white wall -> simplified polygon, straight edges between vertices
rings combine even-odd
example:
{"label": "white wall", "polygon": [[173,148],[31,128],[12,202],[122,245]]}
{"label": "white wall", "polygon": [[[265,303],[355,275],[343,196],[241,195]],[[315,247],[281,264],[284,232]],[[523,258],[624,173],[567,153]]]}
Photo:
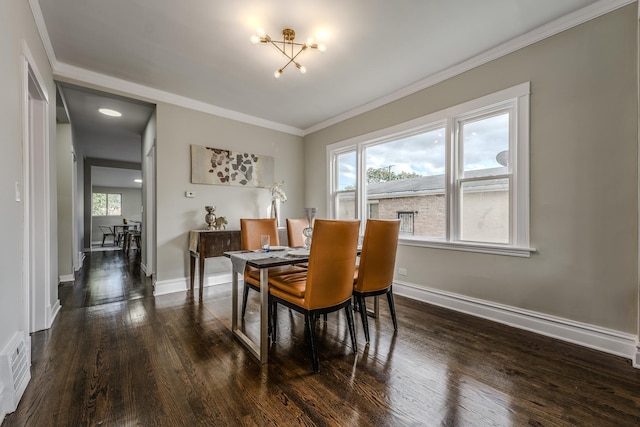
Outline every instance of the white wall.
{"label": "white wall", "polygon": [[531,170],[531,246],[538,249],[530,258],[523,258],[413,247],[400,245],[396,266],[408,269],[408,274],[395,279],[420,289],[440,291],[502,305],[636,335],[638,326],[638,277],[637,268],[638,204],[637,11],[634,3],[377,109],[345,121],[305,137],[306,202],[319,208],[319,216],[326,216],[326,145],[397,124],[527,81],[531,82],[530,166]]}
{"label": "white wall", "polygon": [[[56,179],[55,88],[50,67],[27,1],[21,0],[5,0],[0,3],[0,86],[0,142],[2,149],[0,160],[0,190],[1,216],[3,223],[8,225],[3,232],[3,240],[10,243],[0,246],[0,269],[2,276],[0,283],[0,352],[4,349],[16,334],[27,332],[29,326],[26,319],[25,290],[23,286],[24,222],[24,198],[17,202],[15,193],[16,183],[23,194],[23,88],[23,42],[27,45],[34,61],[33,66],[37,68],[49,97],[48,115],[50,127],[46,130],[49,142],[49,154],[50,202],[51,215],[48,225],[52,233],[49,242],[50,259],[45,261],[50,264],[50,283],[40,284],[49,287],[50,304],[57,302],[57,230]],[[4,415],[7,393],[12,387],[8,384],[0,384],[0,422]]]}
{"label": "white wall", "polygon": [[[275,157],[275,180],[285,180],[284,188],[289,200],[281,205],[282,217],[302,217],[304,180],[302,138],[171,105],[160,103],[157,107],[157,140],[156,144],[157,178],[157,277],[159,282],[186,280],[189,274],[188,257],[188,230],[204,228],[205,205],[215,205],[217,216],[225,216],[228,221],[227,229],[239,229],[239,219],[245,217],[267,217],[270,204],[270,192],[266,189],[231,186],[191,184],[190,144],[200,145]],[[211,260],[207,262],[207,270],[229,273],[228,263]],[[195,198],[185,198],[185,191],[194,191]]]}

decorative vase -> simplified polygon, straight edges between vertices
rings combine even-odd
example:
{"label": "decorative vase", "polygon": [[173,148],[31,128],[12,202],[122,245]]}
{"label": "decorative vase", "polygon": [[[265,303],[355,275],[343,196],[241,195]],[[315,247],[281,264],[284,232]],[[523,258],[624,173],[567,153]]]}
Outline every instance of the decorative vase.
{"label": "decorative vase", "polygon": [[276,223],[279,228],[279,220],[278,203],[277,199],[272,199],[271,206],[271,217],[276,219]]}
{"label": "decorative vase", "polygon": [[312,239],[313,231],[313,224],[315,217],[316,212],[316,208],[304,208],[305,216],[308,221],[308,226],[302,230],[305,237],[304,247],[307,249],[310,249]]}
{"label": "decorative vase", "polygon": [[205,216],[205,221],[207,225],[207,230],[215,230],[216,215],[214,214],[215,208],[214,206],[205,206],[205,211],[206,209],[207,213]]}

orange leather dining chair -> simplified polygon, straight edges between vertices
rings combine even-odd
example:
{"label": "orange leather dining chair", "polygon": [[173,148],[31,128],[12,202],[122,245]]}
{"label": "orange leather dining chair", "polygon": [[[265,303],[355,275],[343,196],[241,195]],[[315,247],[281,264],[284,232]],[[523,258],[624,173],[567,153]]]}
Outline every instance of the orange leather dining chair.
{"label": "orange leather dining chair", "polygon": [[369,332],[365,297],[386,294],[392,319],[394,330],[397,330],[397,322],[392,290],[392,285],[400,224],[400,220],[380,220],[368,219],[366,225],[359,265],[354,275],[353,288],[354,303],[361,315],[366,342],[369,342]]}
{"label": "orange leather dining chair", "polygon": [[[276,246],[279,245],[279,239],[276,220],[275,218],[267,218],[263,219],[240,219],[241,237],[241,250],[258,250],[261,246],[260,239],[261,235],[270,235],[270,245]],[[246,310],[249,288],[260,292],[260,270],[247,266],[244,272],[244,285],[241,317],[244,318]],[[282,266],[268,269],[270,276],[295,272],[303,271],[303,269],[295,266]]]}
{"label": "orange leather dining chair", "polygon": [[276,339],[277,319],[277,305],[281,304],[305,315],[305,332],[310,345],[314,372],[319,372],[319,364],[314,339],[315,324],[317,316],[345,308],[354,353],[357,353],[357,346],[351,301],[360,221],[316,220],[314,224],[313,241],[310,251],[308,271],[304,272],[271,277],[269,281],[270,301],[272,321],[271,330],[273,343]]}
{"label": "orange leather dining chair", "polygon": [[299,247],[304,246],[305,236],[303,235],[303,231],[308,225],[308,220],[305,218],[294,218],[296,219],[287,218],[286,221],[287,228],[288,246],[293,247]]}

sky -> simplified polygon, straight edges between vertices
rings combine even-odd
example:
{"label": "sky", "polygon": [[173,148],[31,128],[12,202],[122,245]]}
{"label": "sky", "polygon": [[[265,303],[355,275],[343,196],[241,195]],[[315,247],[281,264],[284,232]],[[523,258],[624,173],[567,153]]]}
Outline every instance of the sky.
{"label": "sky", "polygon": [[[440,175],[445,173],[445,165],[446,133],[445,128],[441,127],[418,134],[368,147],[365,152],[366,168],[388,168],[396,174],[403,172],[413,172],[423,176]],[[497,154],[508,149],[508,113],[461,122],[461,135],[463,139],[462,150],[462,156],[463,166],[465,171],[493,168],[501,166],[496,159]],[[339,158],[339,189],[355,184],[356,170],[356,157],[355,152],[342,154]]]}

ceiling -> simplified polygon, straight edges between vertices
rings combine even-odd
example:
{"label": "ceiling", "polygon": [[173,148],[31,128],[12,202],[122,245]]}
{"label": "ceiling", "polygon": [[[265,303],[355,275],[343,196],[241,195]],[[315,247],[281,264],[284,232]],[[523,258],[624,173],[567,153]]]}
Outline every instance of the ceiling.
{"label": "ceiling", "polygon": [[142,182],[136,182],[135,179],[142,180],[142,174],[140,170],[127,169],[103,167],[92,166],[92,185],[100,187],[132,188],[142,188]]}
{"label": "ceiling", "polygon": [[[107,1],[47,0],[29,0],[57,77],[111,82],[125,92],[126,86],[148,89],[148,94],[161,94],[207,106],[213,111],[303,135],[337,118],[362,109],[487,51],[563,16],[593,4],[597,0],[401,0],[397,1],[343,0],[312,0],[300,1],[264,0],[227,1],[217,0],[111,0]],[[272,73],[286,63],[286,58],[271,45],[254,45],[248,40],[259,26],[275,39],[280,38],[283,27],[293,28],[297,34],[296,41],[304,41],[321,30],[326,31],[326,52],[306,51],[297,58],[309,71],[302,75],[293,67],[287,68],[279,80]],[[77,129],[96,130],[95,107],[105,99],[91,99],[99,94],[68,86],[64,91],[71,121]],[[126,115],[123,120],[105,122],[118,127],[110,131],[114,139],[140,131],[140,124],[153,106],[133,102],[132,116]]]}

